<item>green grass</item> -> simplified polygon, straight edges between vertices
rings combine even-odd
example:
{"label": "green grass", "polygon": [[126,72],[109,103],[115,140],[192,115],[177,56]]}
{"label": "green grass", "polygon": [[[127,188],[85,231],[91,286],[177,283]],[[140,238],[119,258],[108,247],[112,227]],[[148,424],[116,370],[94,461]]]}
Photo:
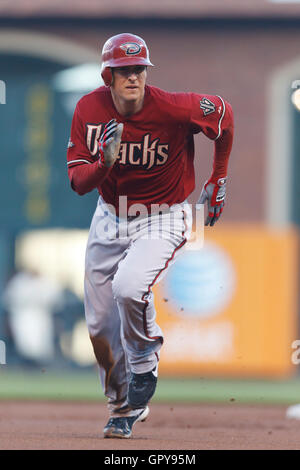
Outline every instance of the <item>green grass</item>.
{"label": "green grass", "polygon": [[[300,377],[285,381],[210,379],[198,379],[180,378],[174,379],[160,378],[153,402],[181,402],[185,403],[206,402],[264,403],[281,404],[300,403]],[[97,372],[60,372],[47,371],[27,372],[23,370],[7,370],[5,366],[0,366],[0,399],[62,400],[74,400],[103,401],[104,397],[100,387]]]}
{"label": "green grass", "polygon": [[100,383],[97,373],[88,373],[60,372],[47,371],[28,372],[23,370],[15,371],[4,371],[2,366],[0,369],[0,399],[39,399],[62,400],[99,400],[103,399],[103,395],[100,389]]}
{"label": "green grass", "polygon": [[249,403],[268,403],[287,404],[300,402],[300,379],[295,379],[287,381],[242,380],[216,379],[205,379],[199,380],[187,379],[180,379],[172,380],[161,380],[158,389],[156,398],[160,401],[168,401],[170,400],[182,402],[226,402]]}

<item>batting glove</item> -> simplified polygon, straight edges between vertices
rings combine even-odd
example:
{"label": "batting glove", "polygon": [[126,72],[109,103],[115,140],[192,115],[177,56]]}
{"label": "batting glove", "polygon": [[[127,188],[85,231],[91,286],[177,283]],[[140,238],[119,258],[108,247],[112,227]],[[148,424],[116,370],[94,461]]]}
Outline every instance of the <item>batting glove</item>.
{"label": "batting glove", "polygon": [[199,199],[197,204],[204,204],[207,200],[208,208],[208,214],[205,223],[206,227],[208,225],[212,226],[218,221],[223,209],[225,203],[226,189],[226,178],[219,178],[216,183],[210,180],[206,181],[204,185]]}
{"label": "batting glove", "polygon": [[121,123],[118,124],[114,118],[104,126],[104,130],[98,142],[99,150],[99,166],[103,166],[110,167],[114,164],[118,156],[120,147],[122,133],[123,131],[123,124]]}

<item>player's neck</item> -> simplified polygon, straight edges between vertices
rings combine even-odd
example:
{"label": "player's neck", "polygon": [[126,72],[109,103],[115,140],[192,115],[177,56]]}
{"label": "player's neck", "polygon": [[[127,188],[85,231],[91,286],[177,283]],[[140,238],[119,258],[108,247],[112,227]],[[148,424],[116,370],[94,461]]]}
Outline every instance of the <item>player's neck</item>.
{"label": "player's neck", "polygon": [[138,112],[142,109],[144,101],[144,93],[143,95],[140,99],[132,101],[125,100],[121,97],[119,95],[115,94],[113,90],[111,88],[111,91],[112,99],[116,109],[121,116],[127,117],[137,113]]}

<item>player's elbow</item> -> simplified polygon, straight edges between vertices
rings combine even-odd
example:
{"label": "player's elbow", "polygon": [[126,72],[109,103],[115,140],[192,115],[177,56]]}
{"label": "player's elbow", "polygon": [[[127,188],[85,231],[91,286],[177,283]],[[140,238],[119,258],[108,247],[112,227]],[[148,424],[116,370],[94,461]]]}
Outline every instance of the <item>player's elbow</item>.
{"label": "player's elbow", "polygon": [[87,193],[86,192],[80,185],[76,185],[73,180],[72,178],[70,182],[71,187],[78,195],[82,196]]}
{"label": "player's elbow", "polygon": [[86,194],[88,192],[79,187],[74,186],[74,185],[71,181],[71,187],[78,195],[82,196]]}
{"label": "player's elbow", "polygon": [[81,184],[80,179],[76,178],[76,173],[74,170],[74,168],[70,168],[69,170],[68,168],[68,174],[70,182],[71,187],[74,192],[81,196],[85,194],[87,192],[84,186],[84,185]]}

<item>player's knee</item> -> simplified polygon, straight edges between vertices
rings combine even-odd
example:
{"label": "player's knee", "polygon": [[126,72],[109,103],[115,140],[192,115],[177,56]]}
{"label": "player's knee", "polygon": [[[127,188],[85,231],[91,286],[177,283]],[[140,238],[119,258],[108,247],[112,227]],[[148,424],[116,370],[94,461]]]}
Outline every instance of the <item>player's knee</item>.
{"label": "player's knee", "polygon": [[123,303],[127,301],[129,296],[129,291],[126,287],[126,282],[125,282],[118,276],[116,277],[115,277],[112,283],[112,289],[113,295],[115,299],[116,300]]}
{"label": "player's knee", "polygon": [[100,322],[95,319],[91,319],[87,318],[87,326],[90,337],[91,338],[99,336],[102,332],[102,327],[101,322]]}
{"label": "player's knee", "polygon": [[114,279],[112,283],[112,287],[114,298],[120,303],[129,303],[133,301],[137,301],[140,300],[142,293],[139,288],[138,280],[134,277],[128,276],[121,276],[117,274]]}

